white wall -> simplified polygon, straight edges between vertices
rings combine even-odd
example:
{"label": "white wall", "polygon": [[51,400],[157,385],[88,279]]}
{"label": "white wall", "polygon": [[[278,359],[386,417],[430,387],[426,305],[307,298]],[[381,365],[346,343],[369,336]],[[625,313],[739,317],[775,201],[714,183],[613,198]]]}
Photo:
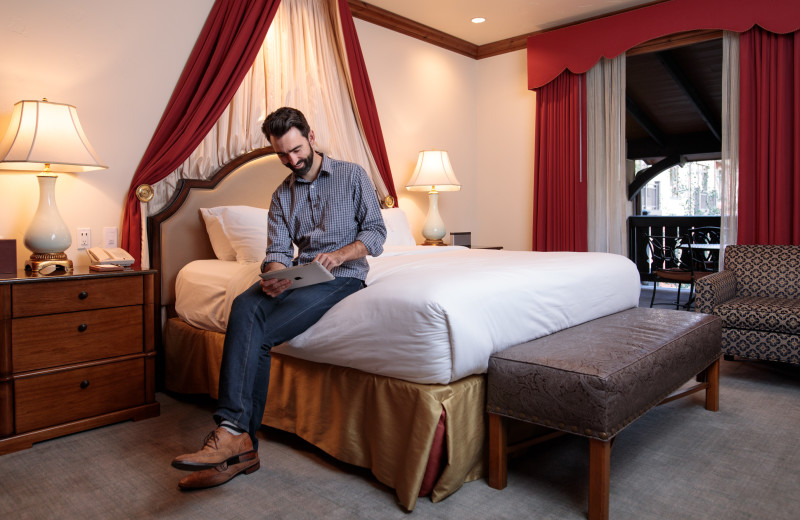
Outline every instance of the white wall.
{"label": "white wall", "polygon": [[[91,227],[93,245],[100,245],[104,226],[121,227],[122,208],[130,182],[214,0],[144,0],[123,3],[117,0],[83,0],[79,2],[40,0],[6,5],[0,25],[0,46],[3,50],[0,71],[0,133],[6,129],[15,102],[25,99],[47,99],[76,105],[86,134],[108,170],[60,176],[55,189],[60,213],[73,234],[78,227]],[[421,149],[447,149],[463,190],[440,194],[440,210],[449,231],[472,231],[474,244],[503,246],[508,249],[530,249],[534,95],[526,90],[524,51],[476,61],[363,21],[355,21],[373,88],[400,203],[408,211],[418,238],[428,207],[427,194],[404,190]],[[0,238],[16,238],[19,267],[29,255],[21,241],[38,204],[38,185],[34,175],[0,172]],[[77,251],[73,235],[73,245],[66,253],[78,266],[89,263],[86,254]]]}
{"label": "white wall", "polygon": [[[79,227],[91,227],[93,245],[100,245],[104,226],[121,227],[123,203],[133,174],[157,124],[214,0],[138,0],[134,2],[115,0],[82,0],[76,3],[57,0],[38,0],[26,2],[9,2],[4,6],[0,34],[2,61],[0,68],[0,133],[5,133],[15,102],[25,99],[42,99],[75,105],[87,137],[108,169],[80,174],[61,174],[56,185],[56,198],[61,215],[73,234],[73,246],[66,252],[76,265],[88,265],[88,256],[76,249],[75,230]],[[17,239],[18,266],[31,254],[21,242],[38,204],[38,185],[34,175],[0,171],[0,238]]]}
{"label": "white wall", "polygon": [[526,54],[524,50],[477,61],[357,19],[356,25],[377,106],[400,205],[406,210],[419,241],[428,206],[427,193],[406,191],[405,184],[412,174],[419,150],[443,149],[448,151],[455,172],[463,188],[458,192],[442,192],[439,197],[439,209],[448,231],[471,231],[473,245],[500,245],[508,249],[527,250],[531,248],[535,95],[527,89]]}
{"label": "white wall", "polygon": [[479,239],[478,244],[497,244],[513,250],[532,250],[533,186],[535,121],[535,94],[527,89],[527,52],[522,50],[478,61],[478,88],[477,117],[479,130],[477,174],[479,198],[477,208],[478,222],[475,228]]}
{"label": "white wall", "polygon": [[439,197],[439,209],[448,231],[474,231],[477,220],[474,210],[478,197],[476,174],[478,153],[476,136],[477,118],[475,103],[478,97],[476,80],[477,61],[363,21],[356,19],[355,23],[376,102],[400,206],[406,211],[418,241],[423,240],[420,232],[428,209],[428,195],[423,192],[408,192],[404,186],[410,178],[421,150],[439,149],[448,151],[454,171],[462,186],[459,192],[442,192]]}

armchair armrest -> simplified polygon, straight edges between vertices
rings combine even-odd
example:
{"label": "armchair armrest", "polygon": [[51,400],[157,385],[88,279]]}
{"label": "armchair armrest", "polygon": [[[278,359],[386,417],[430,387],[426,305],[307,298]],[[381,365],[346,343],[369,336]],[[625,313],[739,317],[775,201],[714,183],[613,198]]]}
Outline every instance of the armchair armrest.
{"label": "armchair armrest", "polygon": [[729,270],[724,270],[707,276],[697,280],[695,287],[695,308],[696,312],[712,314],[715,307],[736,296],[736,277],[734,272]]}

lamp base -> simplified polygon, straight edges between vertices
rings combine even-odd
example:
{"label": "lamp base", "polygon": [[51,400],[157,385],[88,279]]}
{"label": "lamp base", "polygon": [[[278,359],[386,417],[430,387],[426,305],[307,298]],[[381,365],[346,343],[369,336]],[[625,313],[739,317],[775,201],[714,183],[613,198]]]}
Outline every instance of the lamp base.
{"label": "lamp base", "polygon": [[422,245],[429,246],[446,246],[449,244],[444,243],[442,239],[426,239],[423,243]]}
{"label": "lamp base", "polygon": [[25,264],[25,270],[28,270],[38,272],[50,266],[55,266],[56,270],[63,270],[66,272],[73,272],[73,262],[69,259],[65,253],[33,253]]}

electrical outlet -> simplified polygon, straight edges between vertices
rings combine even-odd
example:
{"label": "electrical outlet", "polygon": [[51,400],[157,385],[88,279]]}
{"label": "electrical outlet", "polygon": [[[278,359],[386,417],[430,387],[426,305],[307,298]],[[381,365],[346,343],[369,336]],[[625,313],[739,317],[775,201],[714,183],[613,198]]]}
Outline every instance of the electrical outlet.
{"label": "electrical outlet", "polygon": [[77,235],[78,238],[77,243],[77,249],[87,249],[91,247],[91,228],[77,228]]}
{"label": "electrical outlet", "polygon": [[114,248],[118,247],[118,231],[116,227],[103,227],[103,246],[107,248]]}

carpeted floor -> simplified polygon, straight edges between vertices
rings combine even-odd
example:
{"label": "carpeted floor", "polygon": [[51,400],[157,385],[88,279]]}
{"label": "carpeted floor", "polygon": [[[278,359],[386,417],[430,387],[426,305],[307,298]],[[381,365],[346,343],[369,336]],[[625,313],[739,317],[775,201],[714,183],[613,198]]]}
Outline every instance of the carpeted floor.
{"label": "carpeted floor", "polygon": [[[392,491],[376,481],[368,471],[339,463],[293,436],[267,428],[260,431],[262,469],[248,476],[241,475],[222,487],[188,493],[177,490],[177,482],[185,473],[169,466],[174,455],[197,449],[212,426],[210,401],[159,393],[162,415],[145,421],[126,422],[36,444],[31,449],[0,456],[0,519],[105,519],[109,518],[340,519],[582,519],[586,518],[588,451],[586,439],[566,436],[535,447],[510,462],[509,486],[500,492],[489,487],[484,479],[469,483],[439,504],[421,497],[413,513],[406,513],[395,503]],[[612,454],[610,510],[612,519],[795,519],[800,509],[800,453],[797,430],[800,425],[800,368],[775,364],[722,361],[720,413],[704,411],[701,393],[655,408],[618,435]]]}

